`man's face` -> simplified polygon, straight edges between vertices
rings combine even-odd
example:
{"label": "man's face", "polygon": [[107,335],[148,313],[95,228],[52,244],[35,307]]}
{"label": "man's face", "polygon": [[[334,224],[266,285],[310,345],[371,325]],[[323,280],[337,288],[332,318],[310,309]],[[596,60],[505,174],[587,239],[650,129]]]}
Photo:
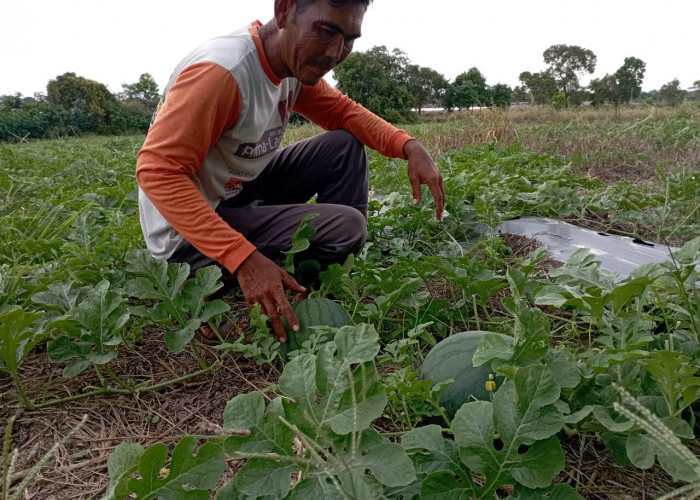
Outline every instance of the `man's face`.
{"label": "man's face", "polygon": [[287,14],[280,44],[284,61],[291,74],[304,84],[313,85],[338,64],[346,59],[352,50],[354,40],[361,36],[361,26],[366,9],[364,5],[355,3],[334,7],[325,0],[318,0],[304,7],[300,7],[294,2]]}

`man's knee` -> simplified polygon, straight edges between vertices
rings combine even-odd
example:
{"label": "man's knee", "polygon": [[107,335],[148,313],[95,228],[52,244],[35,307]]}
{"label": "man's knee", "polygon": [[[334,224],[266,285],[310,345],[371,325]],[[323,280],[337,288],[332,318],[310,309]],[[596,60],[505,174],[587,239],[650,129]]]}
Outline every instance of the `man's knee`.
{"label": "man's knee", "polygon": [[359,210],[348,207],[348,219],[347,223],[348,233],[351,237],[349,238],[348,253],[356,253],[360,251],[367,239],[368,234],[367,227],[367,222],[364,214]]}
{"label": "man's knee", "polygon": [[367,163],[367,159],[364,144],[357,139],[353,134],[343,129],[338,129],[327,133],[333,149],[335,151],[341,151],[346,158],[351,159],[355,159],[359,167],[366,167]]}
{"label": "man's knee", "polygon": [[342,262],[349,254],[360,252],[367,238],[367,223],[364,215],[358,210],[352,207],[341,205],[334,205],[332,219],[326,221],[331,223],[324,226],[317,234],[317,237],[313,243],[318,259],[325,262]]}

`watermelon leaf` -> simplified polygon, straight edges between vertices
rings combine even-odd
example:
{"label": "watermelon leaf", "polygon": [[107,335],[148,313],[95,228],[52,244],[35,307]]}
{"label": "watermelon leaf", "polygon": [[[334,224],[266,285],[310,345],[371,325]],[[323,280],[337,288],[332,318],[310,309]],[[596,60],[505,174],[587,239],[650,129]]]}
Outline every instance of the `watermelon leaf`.
{"label": "watermelon leaf", "polygon": [[132,493],[136,493],[138,498],[144,500],[205,500],[210,498],[209,489],[215,486],[226,467],[225,455],[221,446],[211,442],[204,443],[195,455],[197,440],[194,436],[186,436],[174,448],[169,466],[163,475],[168,455],[167,447],[161,443],[151,446],[140,455],[137,470],[141,478],[133,478],[129,480],[128,486]]}
{"label": "watermelon leaf", "polygon": [[321,214],[314,212],[305,215],[299,224],[299,226],[296,231],[292,234],[291,239],[292,246],[289,250],[282,252],[286,254],[285,261],[285,269],[288,273],[293,274],[295,270],[294,259],[295,254],[305,251],[310,247],[310,240],[316,233],[317,229],[309,225],[310,221],[318,217]]}
{"label": "watermelon leaf", "polygon": [[449,481],[443,472],[439,472],[440,476],[427,477],[421,494],[428,498],[441,488],[450,487],[478,498],[491,498],[495,490],[502,486],[519,484],[532,489],[548,487],[565,465],[563,450],[555,434],[564,426],[564,416],[556,405],[560,395],[560,387],[552,371],[545,365],[532,365],[515,371],[513,380],[507,382],[494,394],[493,402],[479,401],[466,403],[457,412],[452,424],[456,444],[460,446],[460,458],[462,463],[474,472],[484,475],[486,484],[477,491],[467,493],[471,486],[464,482]]}
{"label": "watermelon leaf", "polygon": [[[363,325],[341,327],[336,334],[335,341],[324,345],[317,357],[307,354],[296,357],[287,365],[279,381],[282,392],[294,401],[284,401],[286,414],[308,435],[316,442],[323,436],[327,437],[332,433],[343,435],[366,428],[375,419],[380,417],[387,402],[386,394],[373,361],[379,349],[377,333],[373,326]],[[321,398],[315,397],[320,392]]]}
{"label": "watermelon leaf", "polygon": [[216,266],[208,266],[197,270],[194,278],[188,279],[190,269],[188,264],[168,263],[164,260],[154,259],[146,250],[133,250],[128,257],[128,270],[138,276],[127,283],[125,289],[130,295],[142,299],[156,302],[149,312],[152,319],[166,328],[165,341],[168,348],[175,353],[181,352],[192,339],[200,325],[213,317],[229,310],[230,306],[220,299],[209,301],[204,300],[224,285],[220,280],[221,270]]}

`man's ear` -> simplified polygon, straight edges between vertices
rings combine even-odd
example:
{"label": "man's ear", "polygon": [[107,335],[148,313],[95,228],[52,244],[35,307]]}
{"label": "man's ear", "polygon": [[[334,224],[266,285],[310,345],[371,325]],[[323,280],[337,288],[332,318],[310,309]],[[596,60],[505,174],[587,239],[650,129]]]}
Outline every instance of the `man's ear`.
{"label": "man's ear", "polygon": [[282,29],[286,27],[289,17],[294,7],[293,4],[293,0],[275,0],[274,7],[274,16],[276,24],[278,29]]}

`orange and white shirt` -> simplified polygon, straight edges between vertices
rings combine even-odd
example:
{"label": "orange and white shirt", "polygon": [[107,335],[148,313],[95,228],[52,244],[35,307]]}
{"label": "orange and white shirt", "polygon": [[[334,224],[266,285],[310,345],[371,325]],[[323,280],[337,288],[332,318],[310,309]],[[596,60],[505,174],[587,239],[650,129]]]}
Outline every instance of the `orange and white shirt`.
{"label": "orange and white shirt", "polygon": [[293,78],[281,79],[274,74],[266,58],[258,31],[261,24],[257,22],[231,34],[208,41],[189,54],[176,68],[167,85],[144,144],[138,155],[136,175],[139,186],[140,220],[147,246],[155,258],[166,259],[188,241],[200,251],[233,272],[256,248],[214,212],[219,203],[237,194],[242,183],[255,179],[270,161],[281,142],[292,109],[327,130],[345,128],[367,146],[389,157],[404,158],[403,145],[412,138],[404,131],[397,129],[321,80],[314,86],[305,85]]}

